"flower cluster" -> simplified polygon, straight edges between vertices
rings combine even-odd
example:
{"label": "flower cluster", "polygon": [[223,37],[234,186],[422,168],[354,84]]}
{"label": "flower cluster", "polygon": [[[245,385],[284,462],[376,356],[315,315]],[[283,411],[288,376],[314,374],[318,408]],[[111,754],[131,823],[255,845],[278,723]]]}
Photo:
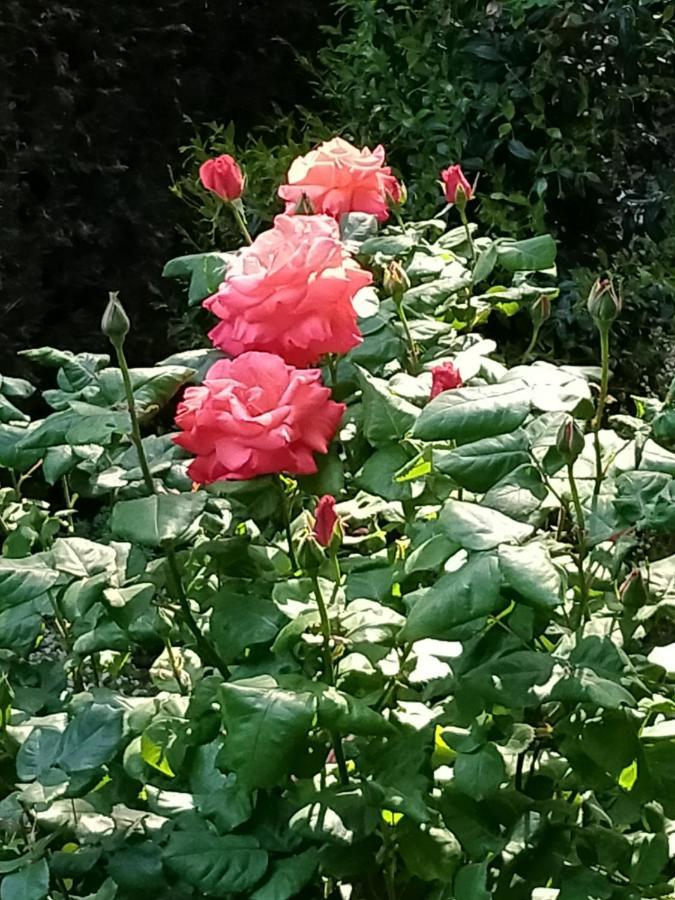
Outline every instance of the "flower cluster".
{"label": "flower cluster", "polygon": [[[203,305],[220,320],[208,334],[214,345],[232,358],[215,363],[200,386],[187,388],[175,418],[180,430],[174,441],[196,456],[188,470],[195,482],[208,483],[223,479],[240,480],[271,473],[308,474],[317,472],[316,453],[325,453],[338,428],[345,406],[332,400],[329,389],[322,385],[320,370],[302,368],[316,364],[325,356],[346,353],[362,341],[353,300],[358,292],[371,283],[373,277],[353,260],[340,240],[339,218],[352,211],[372,214],[380,221],[387,220],[390,204],[401,204],[405,192],[386,164],[384,147],[358,149],[338,136],[293,162],[278,195],[287,202],[285,213],[276,217],[272,227],[252,241],[247,231],[242,196],[246,180],[235,160],[229,154],[205,161],[199,170],[201,184],[231,208],[248,242],[229,267],[217,292],[205,300]],[[442,173],[448,201],[454,202],[459,187],[467,201],[473,193],[458,165]],[[461,385],[461,377],[446,367],[433,371],[433,393]],[[330,529],[319,526],[321,542]],[[317,523],[326,516],[322,508]]]}

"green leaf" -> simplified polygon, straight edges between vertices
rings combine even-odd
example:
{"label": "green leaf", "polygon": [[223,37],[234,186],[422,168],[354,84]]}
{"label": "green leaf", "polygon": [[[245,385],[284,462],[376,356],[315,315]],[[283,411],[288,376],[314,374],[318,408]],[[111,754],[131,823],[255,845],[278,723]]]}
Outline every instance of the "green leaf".
{"label": "green leaf", "polygon": [[557,250],[555,242],[551,236],[547,234],[524,240],[511,242],[506,240],[500,241],[498,246],[499,262],[501,266],[509,272],[526,271],[539,271],[551,269],[555,264]]}
{"label": "green leaf", "polygon": [[199,892],[216,898],[249,890],[258,882],[265,872],[268,864],[268,854],[254,837],[246,835],[235,835],[219,836],[206,831],[193,830],[189,832],[173,832],[163,852],[164,865],[176,878],[191,885]]}
{"label": "green leaf", "polygon": [[208,744],[198,747],[190,771],[190,788],[194,795],[196,807],[202,815],[214,822],[221,833],[229,832],[250,819],[253,810],[251,795],[238,782],[234,774],[225,775],[217,769],[217,760],[223,744],[219,739]]}
{"label": "green leaf", "polygon": [[380,235],[370,238],[362,243],[359,249],[359,255],[368,256],[377,256],[386,259],[400,256],[411,250],[416,245],[417,241],[415,236],[404,234],[391,234],[389,235]]}
{"label": "green leaf", "polygon": [[142,894],[156,896],[161,888],[166,886],[163,870],[161,849],[156,843],[147,840],[140,843],[124,846],[112,855],[108,863],[108,873],[122,891],[138,895]]}
{"label": "green leaf", "polygon": [[42,625],[42,617],[39,611],[39,603],[35,601],[29,601],[0,612],[0,648],[9,650],[16,654],[20,654],[29,651],[34,645]]}
{"label": "green leaf", "polygon": [[0,426],[0,467],[22,472],[32,467],[40,458],[40,452],[35,450],[24,450],[19,446],[19,442],[29,432],[23,427],[4,424]]}
{"label": "green leaf", "polygon": [[370,456],[356,478],[358,486],[370,493],[391,501],[410,499],[412,495],[410,483],[399,483],[395,478],[397,472],[408,463],[410,455],[404,448],[397,444],[383,447]]}
{"label": "green leaf", "polygon": [[493,743],[487,743],[474,752],[458,754],[454,767],[454,783],[458,790],[477,800],[482,800],[494,794],[506,777],[506,770],[503,758]]}
{"label": "green leaf", "polygon": [[210,621],[210,633],[220,657],[227,663],[233,662],[245,649],[256,644],[270,642],[275,638],[284,620],[275,604],[271,601],[251,593],[240,594],[226,590],[216,594],[213,598],[213,608]]}
{"label": "green leaf", "polygon": [[36,727],[31,732],[28,737],[21,745],[17,754],[16,761],[17,774],[20,780],[28,782],[40,777],[43,772],[54,766],[58,759],[62,740],[61,732],[53,728],[46,727],[42,728]]}
{"label": "green leaf", "polygon": [[407,401],[398,397],[391,392],[386,381],[372,375],[363,368],[358,367],[358,373],[362,391],[363,412],[364,416],[363,431],[366,438],[374,447],[398,441],[410,431],[419,412],[417,408]]}
{"label": "green leaf", "polygon": [[25,559],[8,559],[0,558],[0,610],[39,598],[57,582],[59,574],[47,564],[48,556],[35,555]]}
{"label": "green leaf", "polygon": [[492,896],[486,887],[487,875],[487,862],[464,865],[457,873],[454,883],[454,897],[458,900],[491,900]]}
{"label": "green leaf", "polygon": [[[389,735],[392,731],[392,726],[377,712],[371,709],[362,701],[327,685],[318,696],[318,723],[322,727],[344,733],[350,733],[368,736]],[[309,683],[315,686],[317,683]]]}
{"label": "green leaf", "polygon": [[418,827],[405,818],[397,828],[398,844],[401,855],[408,871],[414,876],[426,881],[435,881],[450,882],[461,860],[462,853],[459,841],[448,829],[439,827]]}
{"label": "green leaf", "polygon": [[479,551],[493,549],[502,543],[518,543],[527,539],[534,529],[530,526],[516,521],[495,510],[464,501],[448,500],[439,515],[439,524],[449,538],[467,550]]}
{"label": "green leaf", "polygon": [[500,570],[505,583],[514,590],[527,602],[536,607],[547,609],[555,608],[560,602],[562,589],[561,575],[552,562],[548,551],[540,542],[534,542],[521,546],[503,545],[499,547],[498,554]]}
{"label": "green leaf", "polygon": [[430,637],[441,637],[455,627],[495,612],[501,605],[499,569],[497,561],[493,556],[480,555],[473,558],[458,570],[444,575],[432,587],[424,588],[406,596],[405,601],[412,606],[399,640],[410,642]]}
{"label": "green leaf", "polygon": [[207,498],[203,491],[187,494],[161,494],[118,502],[113,508],[111,518],[111,530],[114,536],[132,543],[155,547],[165,544],[189,540],[193,533],[197,520],[204,508]]}
{"label": "green leaf", "polygon": [[61,749],[57,763],[67,772],[74,773],[96,768],[106,763],[115,755],[121,742],[123,713],[121,709],[114,708],[106,704],[94,702],[78,713],[68,725],[63,735]]}
{"label": "green leaf", "polygon": [[[175,366],[156,366],[142,369],[131,369],[129,373],[132,385],[136,410],[141,420],[148,418],[168,403],[178,390],[193,377],[194,369]],[[108,406],[126,403],[126,397],[121,369],[107,368],[98,373],[96,380],[100,395],[95,399]]]}
{"label": "green leaf", "polygon": [[5,876],[0,886],[0,900],[41,900],[47,896],[49,889],[49,868],[45,859],[41,859],[20,870]]}
{"label": "green leaf", "polygon": [[315,714],[315,697],[309,692],[297,693],[279,688],[270,677],[264,677],[243,682],[231,682],[221,686],[223,720],[227,733],[222,757],[246,787],[273,787],[289,773],[298,751],[303,745]]}
{"label": "green leaf", "polygon": [[473,283],[477,284],[489,276],[495,267],[498,257],[498,248],[496,242],[492,242],[486,249],[480,252],[473,269]]}
{"label": "green leaf", "polygon": [[210,295],[216,292],[223,279],[229,264],[236,254],[215,252],[208,252],[197,254],[191,254],[171,259],[165,265],[162,273],[163,277],[185,279],[190,281],[188,296],[188,302],[190,306],[194,306]]}
{"label": "green leaf", "polygon": [[296,895],[311,881],[318,864],[318,851],[312,847],[294,856],[280,860],[272,865],[270,878],[251,895],[251,900],[289,900]]}
{"label": "green leaf", "polygon": [[467,443],[489,437],[512,432],[522,424],[530,411],[530,396],[528,387],[521,381],[460,388],[442,393],[428,403],[421,413],[413,428],[413,437],[425,440],[454,440],[460,443]]}
{"label": "green leaf", "polygon": [[529,461],[526,436],[520,428],[510,434],[500,435],[461,445],[455,449],[447,451],[434,450],[433,457],[434,468],[443,473],[451,476],[456,483],[470,491],[485,492],[511,471]]}

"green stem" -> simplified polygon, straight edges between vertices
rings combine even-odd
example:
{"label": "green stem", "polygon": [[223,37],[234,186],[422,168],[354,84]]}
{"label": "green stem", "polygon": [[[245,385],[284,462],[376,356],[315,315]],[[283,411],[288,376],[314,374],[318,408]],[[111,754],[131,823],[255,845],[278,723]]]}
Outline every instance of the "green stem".
{"label": "green stem", "polygon": [[602,422],[608,392],[609,372],[609,330],[608,326],[601,326],[600,331],[601,365],[601,382],[596,413],[592,423],[592,427],[594,434],[594,441],[596,465],[596,474],[593,495],[594,501],[599,494],[603,477],[602,459],[599,432]]}
{"label": "green stem", "polygon": [[[317,575],[313,573],[311,577],[320,617],[323,642],[324,675],[331,686],[335,686],[335,674],[333,662],[331,645],[332,637],[329,617]],[[349,782],[349,777],[341,739],[338,733],[331,730],[329,733],[333,747],[341,783],[346,786]]]}
{"label": "green stem", "polygon": [[397,313],[403,327],[408,346],[411,366],[411,374],[419,374],[419,359],[415,343],[408,323],[403,304],[401,299],[394,297]]}
{"label": "green stem", "polygon": [[577,547],[576,559],[580,582],[581,600],[581,610],[579,624],[580,633],[589,617],[589,595],[584,566],[587,552],[586,539],[585,519],[579,496],[577,485],[573,472],[573,464],[568,464],[567,468],[570,487],[576,517]]}
{"label": "green stem", "polygon": [[182,680],[180,674],[169,638],[165,638],[164,642],[171,669],[180,694],[184,696],[188,693],[187,689]]}
{"label": "green stem", "polygon": [[461,221],[465,231],[470,250],[472,263],[475,263],[477,256],[475,247],[468,220],[464,208],[457,206]]}
{"label": "green stem", "polygon": [[295,553],[291,528],[290,511],[287,494],[283,483],[279,477],[277,477],[277,485],[280,493],[281,503],[281,509],[285,532],[287,540],[289,556],[294,573],[299,567]]}
{"label": "green stem", "polygon": [[234,203],[227,203],[232,212],[238,226],[247,244],[252,245],[253,241],[242,214]]}
{"label": "green stem", "polygon": [[533,352],[537,343],[541,327],[539,324],[533,326],[533,330],[531,338],[529,343],[526,349],[523,354],[522,358],[522,362],[526,362],[527,360]]}
{"label": "green stem", "polygon": [[178,603],[187,626],[194,636],[196,645],[203,662],[216,668],[221,674],[225,680],[229,680],[229,673],[227,667],[204,636],[192,612],[183,584],[178,567],[174,548],[168,548],[166,554],[169,577],[166,582],[172,598]]}
{"label": "green stem", "polygon": [[154,485],[143,446],[142,441],[128,365],[121,341],[114,341],[113,345],[117,356],[118,364],[121,371],[131,424],[131,439],[136,449],[144,481],[147,489],[150,494],[154,493]]}

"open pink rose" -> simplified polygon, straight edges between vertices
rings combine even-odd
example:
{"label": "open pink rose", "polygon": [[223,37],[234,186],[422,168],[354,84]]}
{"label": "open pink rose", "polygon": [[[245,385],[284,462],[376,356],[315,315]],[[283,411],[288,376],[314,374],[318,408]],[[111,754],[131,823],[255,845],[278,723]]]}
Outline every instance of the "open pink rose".
{"label": "open pink rose", "polygon": [[463,386],[463,381],[459,372],[452,362],[448,361],[431,369],[432,379],[432,386],[430,395],[430,399],[447,390],[459,388]]}
{"label": "open pink rose", "polygon": [[336,221],[326,216],[280,216],[275,219],[273,228],[259,235],[251,246],[242,250],[230,267],[217,293],[206,300],[203,305],[222,320],[208,334],[215,345],[234,357],[247,350],[259,350],[277,354],[290,364],[303,366],[315,363],[326,353],[344,353],[360,343],[361,337],[352,300],[356,292],[372,281],[372,276],[354,262],[341,244]]}
{"label": "open pink rose", "polygon": [[473,196],[473,188],[464,174],[460,165],[452,165],[441,172],[441,176],[444,186],[445,197],[449,203],[457,203],[458,198],[457,196],[459,188],[463,192],[465,201],[471,200]]}
{"label": "open pink rose", "polygon": [[325,453],[339,425],[346,406],[331,400],[330,390],[322,385],[320,370],[299,370],[289,366],[279,356],[258,352],[247,352],[233,360],[219,360],[209,370],[203,384],[187,388],[176,413],[176,423],[181,430],[173,440],[196,457],[189,466],[189,475],[197,483],[209,483],[220,480],[242,480],[269,473],[311,474],[317,471],[314,453]]}
{"label": "open pink rose", "polygon": [[367,147],[360,150],[342,138],[337,137],[293,161],[287,176],[288,183],[279,188],[279,196],[287,202],[286,213],[294,213],[305,198],[314,213],[325,213],[337,219],[344,214],[352,212],[363,212],[375,215],[380,222],[388,218],[388,199],[399,203],[402,188],[385,163],[385,149],[380,145],[371,152]]}
{"label": "open pink rose", "polygon": [[232,156],[224,154],[214,158],[206,160],[199,169],[199,175],[203,186],[208,190],[216,194],[225,201],[230,202],[237,199],[242,195],[244,183],[243,175],[240,168]]}

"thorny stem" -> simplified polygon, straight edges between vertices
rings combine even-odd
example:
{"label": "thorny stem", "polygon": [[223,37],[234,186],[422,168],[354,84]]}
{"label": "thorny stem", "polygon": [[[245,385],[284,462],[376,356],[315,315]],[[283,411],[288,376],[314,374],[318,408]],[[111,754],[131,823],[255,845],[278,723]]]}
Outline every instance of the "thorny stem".
{"label": "thorny stem", "polygon": [[577,537],[577,550],[576,559],[580,582],[581,598],[581,611],[579,621],[580,633],[589,617],[589,595],[584,566],[587,552],[586,541],[585,520],[573,471],[573,464],[568,464],[567,468],[570,487],[575,512]]}
{"label": "thorny stem", "polygon": [[238,226],[247,244],[252,245],[253,241],[242,214],[234,203],[227,203],[228,206],[231,210]]}
{"label": "thorny stem", "polygon": [[[324,675],[331,686],[335,686],[335,674],[331,646],[332,637],[329,617],[317,575],[313,574],[311,578],[319,612],[323,639]],[[331,730],[329,733],[333,747],[341,783],[346,786],[349,782],[349,777],[341,739],[338,733]]]}
{"label": "thorny stem", "polygon": [[409,350],[409,354],[412,371],[411,374],[419,374],[419,359],[416,346],[412,335],[401,298],[394,298],[397,313],[403,327]]}
{"label": "thorny stem", "polygon": [[[169,574],[167,582],[170,594],[179,605],[187,626],[194,636],[198,650],[204,662],[215,667],[226,680],[230,677],[227,668],[211,645],[203,635],[194,617],[187,598],[176,559],[175,550],[169,546],[166,551],[166,557]],[[121,341],[114,341],[113,345],[115,349],[123,380],[131,424],[131,437],[137,452],[146,488],[151,495],[156,493],[142,442],[129,370]]]}
{"label": "thorny stem", "polygon": [[291,527],[290,512],[288,499],[284,485],[280,478],[277,478],[277,485],[279,490],[281,501],[281,509],[286,537],[288,545],[288,550],[291,563],[294,572],[299,569],[297,558],[295,554]]}
{"label": "thorny stem", "polygon": [[475,247],[465,210],[458,206],[459,215],[466,234],[470,250],[472,263],[475,263],[477,256]]}
{"label": "thorny stem", "polygon": [[174,548],[167,548],[166,557],[169,575],[167,582],[170,594],[180,607],[184,619],[195,640],[198,651],[204,662],[212,666],[218,670],[225,680],[229,680],[229,673],[226,666],[219,657],[215,650],[203,635],[193,614],[183,584],[177,564]]}
{"label": "thorny stem", "polygon": [[131,425],[131,438],[136,449],[145,484],[149,493],[154,493],[154,485],[143,446],[128,365],[121,341],[114,341],[113,344],[122,376]]}
{"label": "thorny stem", "polygon": [[594,502],[599,494],[603,478],[603,471],[599,432],[601,425],[608,392],[609,370],[609,329],[606,325],[600,328],[601,366],[601,382],[596,413],[591,426],[594,433],[594,441],[596,464],[596,474],[593,495]]}

